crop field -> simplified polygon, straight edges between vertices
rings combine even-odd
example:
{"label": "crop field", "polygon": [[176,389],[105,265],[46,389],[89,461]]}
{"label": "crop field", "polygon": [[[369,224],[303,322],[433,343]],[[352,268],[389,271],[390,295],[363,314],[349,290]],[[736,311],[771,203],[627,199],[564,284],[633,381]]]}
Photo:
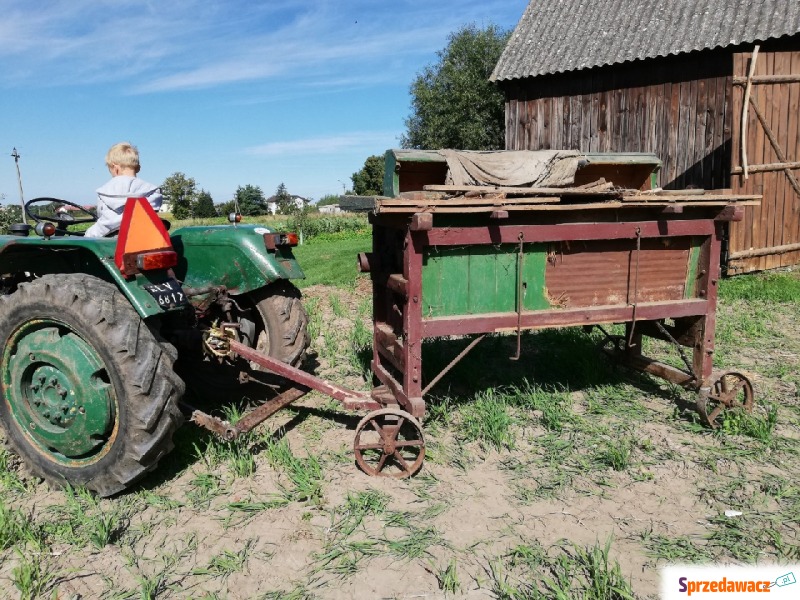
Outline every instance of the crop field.
{"label": "crop field", "polygon": [[[800,273],[742,276],[721,282],[715,366],[748,374],[754,383],[757,403],[753,414],[726,413],[716,432],[702,427],[693,409],[694,396],[674,386],[612,366],[596,348],[602,337],[575,328],[525,333],[521,361],[508,361],[517,346],[515,336],[489,336],[430,392],[424,427],[427,445],[426,461],[418,476],[402,481],[368,477],[355,468],[352,450],[354,428],[360,419],[325,397],[312,393],[236,442],[226,443],[189,424],[177,431],[174,450],[140,485],[112,499],[99,499],[81,490],[54,490],[27,476],[15,457],[0,449],[0,598],[213,599],[409,598],[588,599],[657,598],[661,565],[723,561],[742,564],[800,562]],[[303,289],[313,345],[306,369],[354,389],[368,389],[371,335],[369,279],[355,275],[355,252],[368,248],[370,239],[355,233],[305,244],[295,253],[310,277]],[[432,377],[464,347],[464,340],[430,340],[423,349],[427,377]],[[268,397],[268,390],[249,389],[219,397],[220,415],[233,420],[243,409]],[[676,359],[668,345],[654,342],[644,350],[667,360]]]}

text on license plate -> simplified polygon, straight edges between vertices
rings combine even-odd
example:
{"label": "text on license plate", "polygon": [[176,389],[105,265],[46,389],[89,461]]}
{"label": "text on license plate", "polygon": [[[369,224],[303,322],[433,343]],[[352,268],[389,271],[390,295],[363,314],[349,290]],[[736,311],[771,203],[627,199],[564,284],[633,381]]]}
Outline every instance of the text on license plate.
{"label": "text on license plate", "polygon": [[185,305],[187,303],[187,299],[179,283],[173,279],[168,279],[167,281],[157,284],[150,284],[143,287],[154,297],[154,299],[158,302],[159,306],[166,308]]}

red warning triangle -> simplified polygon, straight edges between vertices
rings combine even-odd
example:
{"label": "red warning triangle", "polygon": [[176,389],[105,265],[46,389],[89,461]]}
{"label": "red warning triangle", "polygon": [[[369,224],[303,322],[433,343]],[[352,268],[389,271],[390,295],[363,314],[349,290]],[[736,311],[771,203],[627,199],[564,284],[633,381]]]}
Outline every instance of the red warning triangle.
{"label": "red warning triangle", "polygon": [[127,198],[117,242],[115,254],[115,264],[125,274],[124,262],[124,256],[148,251],[169,249],[173,248],[169,236],[161,220],[145,198]]}

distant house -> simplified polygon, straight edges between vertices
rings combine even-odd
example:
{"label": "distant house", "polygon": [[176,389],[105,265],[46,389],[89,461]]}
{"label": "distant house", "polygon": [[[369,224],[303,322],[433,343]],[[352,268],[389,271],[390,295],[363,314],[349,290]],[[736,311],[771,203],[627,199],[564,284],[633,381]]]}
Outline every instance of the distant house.
{"label": "distant house", "polygon": [[725,259],[730,272],[741,272],[800,264],[800,9],[798,0],[561,0],[557,2],[530,1],[490,78],[506,93],[506,149],[575,149],[587,152],[653,152],[661,158],[660,187],[731,188],[734,193],[764,193],[762,207],[747,207],[744,221],[731,224]]}
{"label": "distant house", "polygon": [[[273,215],[278,214],[278,205],[275,194],[266,200],[269,213]],[[309,204],[309,200],[303,197],[295,195],[292,195],[291,198],[297,208],[302,210],[306,206]]]}

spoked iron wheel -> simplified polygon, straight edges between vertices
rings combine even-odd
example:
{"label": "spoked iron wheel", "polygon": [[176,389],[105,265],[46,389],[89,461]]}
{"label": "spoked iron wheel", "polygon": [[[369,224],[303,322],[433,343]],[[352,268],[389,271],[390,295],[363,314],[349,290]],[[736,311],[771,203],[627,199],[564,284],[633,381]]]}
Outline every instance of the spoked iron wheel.
{"label": "spoked iron wheel", "polygon": [[371,476],[384,476],[400,479],[409,477],[420,469],[425,455],[425,445],[421,425],[411,414],[397,408],[384,408],[370,413],[361,420],[356,429],[354,447],[356,462],[363,471]]}
{"label": "spoked iron wheel", "polygon": [[752,384],[746,376],[737,372],[729,372],[722,375],[713,385],[708,395],[698,397],[697,404],[697,409],[706,424],[713,429],[720,427],[717,419],[723,410],[739,408],[747,412],[752,412],[754,401],[754,397]]}

